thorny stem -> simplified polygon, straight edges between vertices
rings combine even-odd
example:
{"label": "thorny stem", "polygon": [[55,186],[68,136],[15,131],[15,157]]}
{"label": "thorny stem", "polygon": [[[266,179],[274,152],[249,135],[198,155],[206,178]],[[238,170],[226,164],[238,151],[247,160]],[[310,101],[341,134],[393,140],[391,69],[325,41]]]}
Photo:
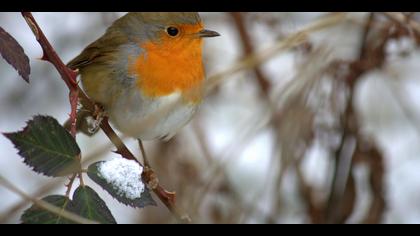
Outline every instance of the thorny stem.
{"label": "thorny stem", "polygon": [[[95,103],[81,90],[77,84],[77,73],[67,67],[58,56],[38,25],[30,12],[22,12],[22,14],[42,48],[44,54],[42,59],[48,61],[53,64],[70,90],[70,101],[72,106],[72,110],[70,118],[71,120],[71,132],[74,137],[76,133],[76,111],[78,98],[85,109],[89,110],[92,114],[95,110]],[[190,223],[191,221],[187,215],[179,213],[182,212],[175,206],[175,193],[166,191],[163,187],[158,184],[153,190],[153,191],[180,223]],[[109,124],[107,116],[106,118],[105,116],[100,125],[101,128],[111,141],[117,148],[117,152],[124,158],[137,161],[141,166],[141,164],[135,157],[118,136]],[[149,169],[145,172],[150,176],[155,176],[154,170]],[[81,171],[78,175],[80,179],[81,185],[83,185],[82,173]],[[149,183],[150,179],[145,178],[145,175],[142,176],[144,182]]]}
{"label": "thorny stem", "polygon": [[109,123],[108,121],[108,117],[103,117],[102,121],[100,125],[101,128],[110,140],[115,146],[117,149],[116,153],[120,154],[123,158],[130,160],[134,160],[135,161],[141,165],[141,164],[131,152],[125,145],[121,139],[112,128]]}
{"label": "thorny stem", "polygon": [[[66,84],[69,89],[69,99],[71,108],[70,117],[70,132],[75,139],[77,131],[76,129],[77,109],[79,95],[79,88],[77,84],[77,73],[70,69],[66,67],[66,66],[59,57],[39,26],[30,12],[21,12],[24,18],[34,34],[41,47],[43,51],[43,55],[41,59],[49,62],[54,65],[54,66],[61,76],[62,79]],[[68,194],[71,190],[76,174],[74,174],[70,179],[70,181],[67,187],[66,195],[68,196]],[[83,182],[82,176],[80,172],[78,175],[82,184]],[[78,158],[80,163],[80,156]]]}
{"label": "thorny stem", "polygon": [[37,40],[41,46],[43,51],[43,55],[41,59],[49,62],[54,65],[63,80],[66,84],[70,91],[69,94],[69,99],[71,107],[70,120],[71,127],[70,132],[74,138],[76,135],[76,123],[77,111],[78,97],[77,74],[72,70],[66,67],[53,48],[42,31],[30,12],[22,12],[22,14],[27,23],[33,32]]}

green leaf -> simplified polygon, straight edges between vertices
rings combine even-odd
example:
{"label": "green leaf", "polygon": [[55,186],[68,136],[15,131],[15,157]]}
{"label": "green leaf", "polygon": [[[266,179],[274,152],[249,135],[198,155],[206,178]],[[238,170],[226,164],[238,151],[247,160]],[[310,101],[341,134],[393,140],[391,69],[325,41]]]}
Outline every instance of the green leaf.
{"label": "green leaf", "polygon": [[[111,224],[115,224],[116,222],[110,211],[103,200],[98,195],[94,190],[87,186],[80,186],[75,190],[72,201],[67,197],[59,195],[53,195],[43,198],[42,200],[51,204],[61,209],[78,215],[84,218],[101,223]],[[59,214],[48,211],[36,205],[34,205],[25,211],[21,218],[22,223],[27,224],[72,224],[77,222],[65,218]]]}
{"label": "green leaf", "polygon": [[23,49],[17,41],[8,33],[4,29],[0,27],[0,54],[8,63],[14,67],[25,81],[29,82],[30,67],[29,60]]}
{"label": "green leaf", "polygon": [[87,186],[79,186],[75,191],[73,197],[73,201],[75,212],[81,216],[91,220],[106,224],[117,224],[112,214],[108,208],[105,203],[94,190]]}
{"label": "green leaf", "polygon": [[24,162],[33,168],[34,171],[50,176],[65,176],[80,170],[80,160],[76,157],[80,154],[80,150],[75,140],[68,131],[63,128],[53,117],[37,115],[31,120],[27,122],[27,126],[21,131],[13,133],[6,133],[4,134],[15,146],[19,151],[18,153],[24,158]]}
{"label": "green leaf", "polygon": [[[70,224],[75,222],[66,219],[61,216],[54,213],[48,211],[35,205],[26,210],[21,217],[22,224]],[[57,195],[52,195],[44,198],[42,200],[51,204],[64,210],[64,209],[68,211],[72,211],[72,203],[68,197]]]}
{"label": "green leaf", "polygon": [[87,173],[90,178],[104,189],[113,197],[123,204],[128,205],[132,207],[142,208],[146,206],[152,205],[156,206],[156,202],[153,199],[147,187],[145,187],[144,192],[141,194],[140,198],[132,199],[125,197],[125,195],[120,194],[111,184],[106,181],[98,171],[98,167],[103,161],[99,162],[97,162],[90,165]]}

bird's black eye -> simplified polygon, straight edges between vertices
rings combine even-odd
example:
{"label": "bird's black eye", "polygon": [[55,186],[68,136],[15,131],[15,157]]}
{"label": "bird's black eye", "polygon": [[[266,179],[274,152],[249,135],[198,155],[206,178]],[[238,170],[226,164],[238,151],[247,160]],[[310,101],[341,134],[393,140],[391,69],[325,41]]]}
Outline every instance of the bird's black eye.
{"label": "bird's black eye", "polygon": [[169,35],[173,37],[177,36],[179,34],[179,30],[175,27],[171,27],[173,26],[169,27],[166,29],[166,30],[168,34]]}

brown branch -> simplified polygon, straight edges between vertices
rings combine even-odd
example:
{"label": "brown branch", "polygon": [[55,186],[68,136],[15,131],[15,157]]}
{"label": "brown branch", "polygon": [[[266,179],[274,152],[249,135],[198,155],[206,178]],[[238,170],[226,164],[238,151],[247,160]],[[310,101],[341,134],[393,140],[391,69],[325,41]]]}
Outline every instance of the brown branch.
{"label": "brown branch", "polygon": [[416,32],[416,34],[420,34],[420,22],[414,21],[416,20],[411,19],[411,17],[404,14],[400,12],[385,12],[384,15],[391,20],[399,24],[410,27],[410,28]]}
{"label": "brown branch", "polygon": [[415,13],[404,14],[400,12],[385,12],[383,14],[400,28],[406,30],[411,37],[416,41],[417,45],[420,45],[420,22],[418,22],[412,19],[413,14]]}
{"label": "brown branch", "polygon": [[365,55],[368,49],[367,46],[368,35],[371,29],[374,18],[374,13],[369,13],[369,15],[367,21],[364,26],[365,26],[362,33],[361,40],[361,45],[359,51],[359,59],[361,59],[365,57],[367,55]]}
{"label": "brown branch", "polygon": [[100,125],[100,127],[117,149],[115,152],[119,154],[126,159],[135,161],[141,165],[141,164],[126,146],[110,125],[108,121],[108,117],[104,117]]}
{"label": "brown branch", "polygon": [[[244,18],[241,12],[234,12],[230,13],[233,19],[241,39],[242,44],[245,55],[246,56],[251,55],[254,53],[254,49],[251,38],[246,27]],[[269,81],[264,75],[260,67],[256,66],[257,67],[254,67],[255,78],[256,78],[261,91],[263,96],[267,96],[270,89],[271,85]]]}
{"label": "brown branch", "polygon": [[386,206],[384,194],[384,174],[385,170],[383,157],[382,153],[378,150],[376,146],[369,145],[368,150],[361,150],[365,159],[370,167],[370,171],[369,182],[372,189],[372,193],[373,197],[368,214],[366,216],[361,223],[372,224],[376,224],[381,223]]}
{"label": "brown branch", "polygon": [[37,40],[41,46],[43,51],[43,55],[41,59],[49,62],[54,65],[63,80],[66,84],[70,91],[69,93],[69,97],[71,108],[70,119],[71,127],[70,132],[74,138],[76,135],[76,123],[77,111],[78,97],[77,74],[72,70],[66,67],[66,66],[61,60],[49,42],[37,23],[30,12],[22,12],[22,14],[27,23],[33,32]]}
{"label": "brown branch", "polygon": [[312,224],[321,224],[325,223],[326,216],[325,215],[326,213],[324,209],[324,205],[314,200],[314,195],[315,191],[313,187],[308,184],[305,180],[301,169],[300,167],[300,163],[295,165],[294,166],[296,172],[297,180],[299,181],[298,190],[303,199],[306,206],[309,217]]}
{"label": "brown branch", "polygon": [[[94,103],[79,87],[77,83],[77,73],[67,67],[62,61],[53,48],[30,12],[21,12],[43,50],[43,55],[42,59],[48,61],[53,64],[70,90],[70,101],[72,106],[72,110],[70,118],[71,120],[71,132],[75,137],[76,131],[76,111],[78,99],[80,97],[80,102],[84,108],[94,114],[95,110],[97,110],[99,106]],[[174,215],[177,220],[183,223],[187,223],[191,222],[188,216],[181,214],[179,209],[175,206],[175,193],[169,192],[159,185],[155,174],[151,168],[145,168],[142,177],[143,181],[150,186],[153,186],[152,190],[170,211]],[[142,166],[143,166],[135,157],[129,149],[125,145],[112,128],[109,123],[107,117],[104,117],[100,125],[101,128],[111,141],[117,148],[116,152],[124,158],[131,160],[134,160]],[[150,184],[151,181],[155,184]]]}
{"label": "brown branch", "polygon": [[[24,18],[34,34],[41,47],[43,51],[43,55],[41,59],[50,62],[56,69],[59,73],[62,79],[66,84],[70,91],[69,94],[69,100],[71,108],[70,117],[70,132],[73,137],[76,137],[77,108],[78,102],[78,97],[79,89],[77,83],[77,73],[70,69],[66,67],[66,66],[59,57],[54,49],[42,31],[39,26],[30,12],[21,12]],[[74,180],[77,175],[75,174],[70,177],[70,181],[67,185],[66,196],[70,193]],[[81,179],[81,174],[79,176]]]}
{"label": "brown branch", "polygon": [[[368,20],[362,35],[361,44],[361,50],[359,54],[359,58],[349,63],[349,73],[343,77],[349,88],[349,96],[347,99],[346,109],[342,117],[342,122],[343,130],[339,147],[335,153],[336,163],[334,171],[333,180],[327,206],[327,222],[334,223],[345,223],[345,215],[349,216],[351,212],[345,204],[351,200],[346,199],[346,190],[353,191],[354,187],[352,181],[351,171],[354,159],[357,154],[357,148],[361,145],[358,138],[358,126],[357,117],[353,108],[354,89],[356,82],[360,79],[362,75],[373,69],[381,67],[385,61],[385,46],[390,36],[387,28],[377,33],[376,37],[369,40],[368,33],[369,35],[374,17],[371,13]],[[349,145],[345,145],[347,140],[354,140],[355,144],[355,149],[351,155],[352,161],[343,162],[345,151]],[[342,163],[347,163],[350,171],[344,177],[339,168]],[[342,183],[343,185],[339,185],[336,183]]]}

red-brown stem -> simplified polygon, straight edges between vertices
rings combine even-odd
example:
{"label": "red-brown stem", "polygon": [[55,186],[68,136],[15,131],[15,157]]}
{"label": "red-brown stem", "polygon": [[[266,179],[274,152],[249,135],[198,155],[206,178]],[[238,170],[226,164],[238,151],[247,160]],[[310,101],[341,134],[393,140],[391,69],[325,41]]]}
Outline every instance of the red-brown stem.
{"label": "red-brown stem", "polygon": [[42,60],[48,61],[53,64],[61,76],[62,79],[66,84],[70,90],[69,97],[71,107],[70,118],[71,127],[70,131],[73,137],[77,136],[76,135],[76,124],[78,97],[77,74],[72,70],[66,67],[66,66],[59,57],[40,28],[39,26],[30,12],[22,12],[23,16],[33,32],[37,40],[42,48],[43,52]]}
{"label": "red-brown stem", "polygon": [[77,113],[78,98],[79,98],[78,94],[79,92],[78,87],[77,85],[75,89],[70,89],[69,98],[71,107],[70,120],[71,124],[70,125],[70,132],[73,137],[76,137],[77,129],[76,131]]}
{"label": "red-brown stem", "polygon": [[[70,101],[72,109],[70,114],[71,130],[72,135],[75,136],[76,132],[76,110],[79,98],[83,107],[93,113],[95,108],[95,104],[79,87],[77,83],[77,73],[67,67],[59,57],[43,33],[30,12],[21,12],[30,27],[43,50],[43,55],[42,59],[48,61],[53,64],[70,90]],[[166,191],[158,182],[156,187],[152,188],[153,191],[180,223],[190,223],[189,217],[179,213],[180,212],[175,204],[175,193]],[[124,158],[138,162],[142,167],[142,165],[125,145],[109,124],[107,116],[106,118],[105,116],[100,125],[101,128],[111,141],[117,148],[117,152]],[[150,168],[149,173],[142,176],[144,182],[149,183],[152,179],[144,177],[146,176],[150,176],[155,173]]]}
{"label": "red-brown stem", "polygon": [[123,142],[115,132],[110,125],[108,121],[108,117],[104,117],[100,125],[101,128],[110,140],[116,147],[117,149],[116,153],[120,154],[123,158],[130,160],[133,160],[137,162],[141,165],[141,164],[131,152],[124,144]]}

